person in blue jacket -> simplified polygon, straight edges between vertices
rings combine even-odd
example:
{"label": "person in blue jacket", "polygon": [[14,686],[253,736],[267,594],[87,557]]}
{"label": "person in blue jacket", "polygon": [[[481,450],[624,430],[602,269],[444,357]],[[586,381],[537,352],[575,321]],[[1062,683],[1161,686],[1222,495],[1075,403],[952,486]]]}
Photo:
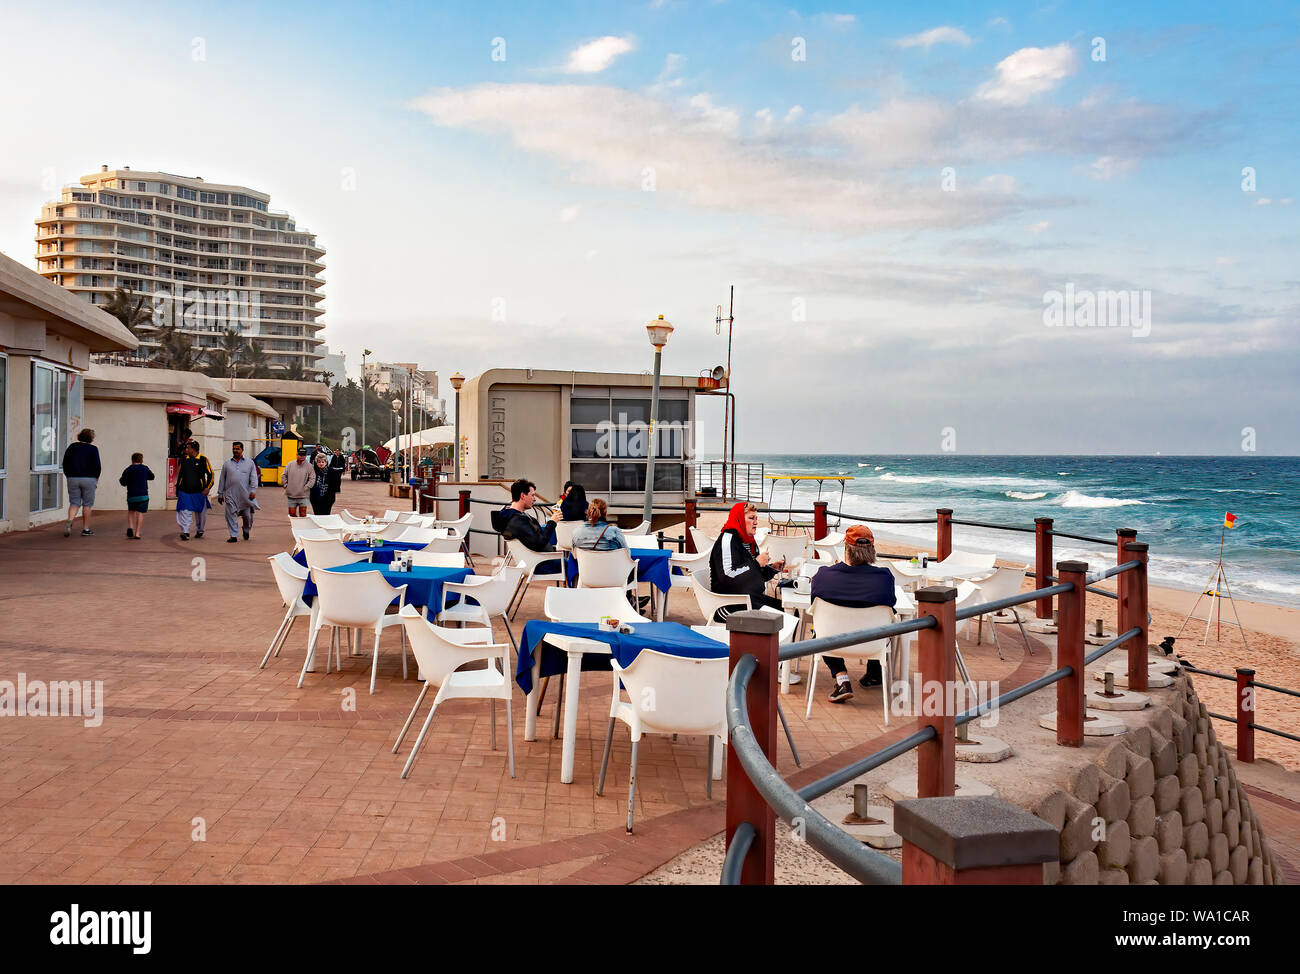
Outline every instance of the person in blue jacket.
{"label": "person in blue jacket", "polygon": [[[811,598],[846,607],[857,608],[885,605],[894,608],[896,601],[894,577],[888,569],[874,564],[876,557],[873,534],[867,526],[854,524],[845,531],[844,561],[821,569],[812,577],[810,593]],[[835,681],[829,696],[830,702],[841,703],[853,697],[852,684],[843,658],[827,655],[823,658]],[[867,671],[860,683],[864,687],[879,686],[882,682],[879,660],[868,660]]]}

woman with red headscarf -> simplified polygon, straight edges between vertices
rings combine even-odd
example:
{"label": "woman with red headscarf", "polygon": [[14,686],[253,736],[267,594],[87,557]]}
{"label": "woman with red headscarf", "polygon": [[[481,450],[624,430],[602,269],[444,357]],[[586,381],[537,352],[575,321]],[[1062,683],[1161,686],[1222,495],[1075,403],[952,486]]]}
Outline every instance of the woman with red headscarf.
{"label": "woman with red headscarf", "polygon": [[[719,594],[749,595],[752,608],[767,606],[780,609],[781,603],[765,594],[765,585],[784,566],[784,559],[772,565],[769,553],[759,553],[754,537],[758,521],[757,509],[753,504],[737,503],[731,509],[727,520],[711,552],[710,561],[712,591]],[[743,603],[724,608],[720,613],[743,607]]]}

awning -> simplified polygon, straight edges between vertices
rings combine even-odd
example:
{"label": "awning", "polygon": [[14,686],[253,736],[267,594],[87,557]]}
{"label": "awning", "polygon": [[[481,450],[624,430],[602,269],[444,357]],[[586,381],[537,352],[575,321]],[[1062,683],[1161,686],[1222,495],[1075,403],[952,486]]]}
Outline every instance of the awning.
{"label": "awning", "polygon": [[203,415],[205,411],[203,407],[186,403],[169,403],[166,407],[166,413],[170,415],[181,415],[193,417],[197,417]]}
{"label": "awning", "polygon": [[202,413],[205,418],[220,420],[224,420],[224,415],[220,412],[216,410],[205,408]]}

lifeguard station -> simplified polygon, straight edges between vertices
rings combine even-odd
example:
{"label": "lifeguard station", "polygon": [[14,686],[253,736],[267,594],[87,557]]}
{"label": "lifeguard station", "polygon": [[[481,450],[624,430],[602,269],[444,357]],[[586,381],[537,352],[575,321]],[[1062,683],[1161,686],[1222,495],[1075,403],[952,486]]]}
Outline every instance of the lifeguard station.
{"label": "lifeguard station", "polygon": [[[811,503],[827,501],[829,509],[837,511],[841,508],[847,482],[856,478],[845,475],[798,474],[766,474],[765,479],[769,481],[767,517],[771,531],[777,534],[786,534],[801,530],[811,534],[813,520],[811,515],[797,515],[780,512],[796,509],[795,496],[800,482],[817,482],[817,494]],[[840,520],[837,514],[828,514],[827,526],[838,527]],[[836,497],[835,483],[840,486]]]}

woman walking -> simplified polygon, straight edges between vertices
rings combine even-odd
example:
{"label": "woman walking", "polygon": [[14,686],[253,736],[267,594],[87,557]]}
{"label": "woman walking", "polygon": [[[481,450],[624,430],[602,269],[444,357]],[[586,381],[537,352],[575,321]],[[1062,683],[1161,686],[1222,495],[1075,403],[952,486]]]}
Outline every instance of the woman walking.
{"label": "woman walking", "polygon": [[330,515],[337,492],[337,487],[334,479],[329,472],[329,459],[324,452],[318,451],[314,457],[315,479],[310,488],[309,498],[313,514],[320,515]]}

